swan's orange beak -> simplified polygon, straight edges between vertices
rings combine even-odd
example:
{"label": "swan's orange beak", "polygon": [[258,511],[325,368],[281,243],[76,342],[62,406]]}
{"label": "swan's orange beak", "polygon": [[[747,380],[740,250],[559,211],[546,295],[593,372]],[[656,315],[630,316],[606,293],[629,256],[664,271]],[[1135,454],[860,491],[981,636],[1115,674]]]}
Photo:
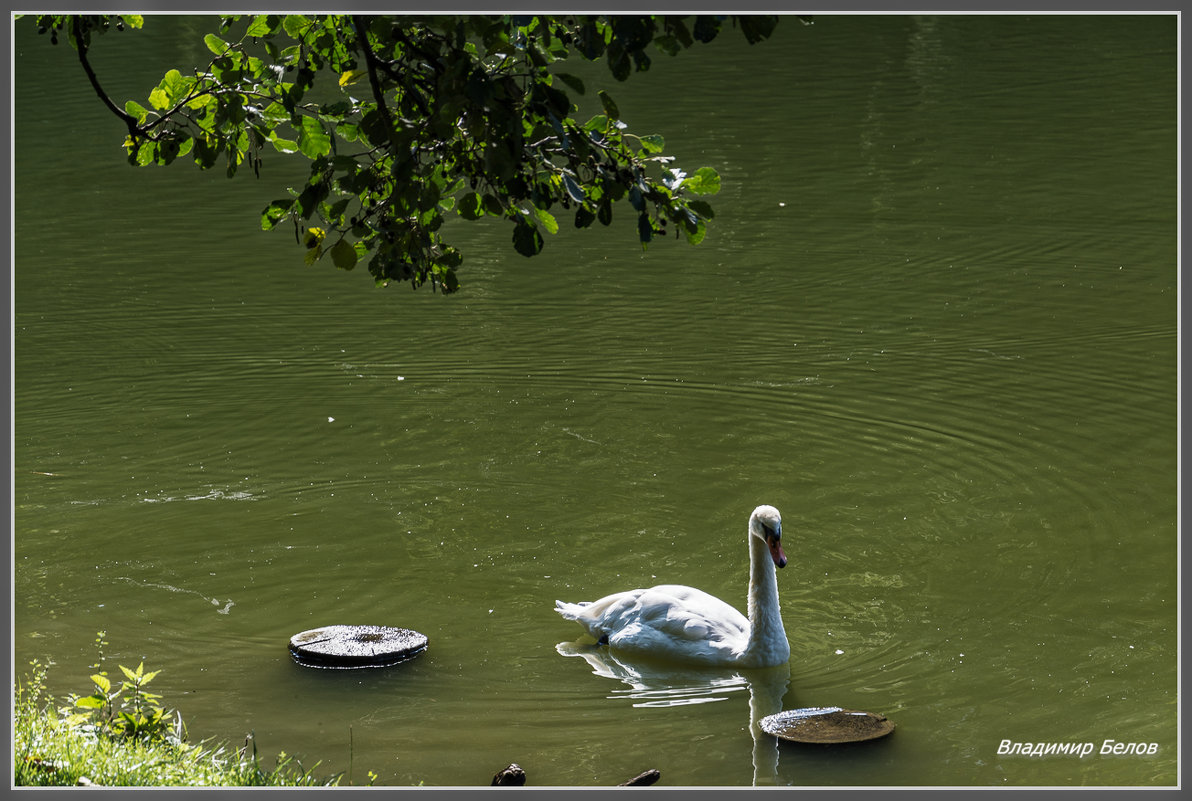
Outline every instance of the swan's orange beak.
{"label": "swan's orange beak", "polygon": [[767,536],[766,540],[774,563],[779,568],[786,567],[787,559],[781,546],[780,540],[776,537]]}

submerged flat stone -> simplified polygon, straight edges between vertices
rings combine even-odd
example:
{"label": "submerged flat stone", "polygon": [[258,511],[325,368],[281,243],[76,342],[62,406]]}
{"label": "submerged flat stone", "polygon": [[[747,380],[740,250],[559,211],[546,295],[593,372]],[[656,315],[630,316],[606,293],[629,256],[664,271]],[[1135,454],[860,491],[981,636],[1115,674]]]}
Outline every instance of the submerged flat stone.
{"label": "submerged flat stone", "polygon": [[789,710],[765,717],[758,723],[763,731],[773,736],[794,742],[831,744],[866,741],[889,735],[896,726],[884,716],[867,712],[843,709],[838,707],[817,707]]}
{"label": "submerged flat stone", "polygon": [[302,632],[290,638],[289,649],[295,661],[304,666],[323,668],[354,668],[383,667],[412,659],[426,649],[429,640],[426,636],[410,629],[370,625],[331,625]]}

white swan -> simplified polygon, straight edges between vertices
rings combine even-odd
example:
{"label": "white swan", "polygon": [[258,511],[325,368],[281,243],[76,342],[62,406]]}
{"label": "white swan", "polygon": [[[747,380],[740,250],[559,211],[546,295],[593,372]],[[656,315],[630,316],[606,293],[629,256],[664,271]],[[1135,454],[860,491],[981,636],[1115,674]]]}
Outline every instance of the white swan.
{"label": "white swan", "polygon": [[762,504],[751,513],[748,530],[750,561],[747,618],[729,604],[702,591],[682,585],[664,585],[612,594],[593,602],[566,603],[556,600],[556,611],[566,619],[576,621],[599,642],[626,653],[708,665],[752,667],[769,667],[786,663],[791,655],[779,608],[775,567],[784,567],[787,561],[781,545],[781,519],[777,508]]}

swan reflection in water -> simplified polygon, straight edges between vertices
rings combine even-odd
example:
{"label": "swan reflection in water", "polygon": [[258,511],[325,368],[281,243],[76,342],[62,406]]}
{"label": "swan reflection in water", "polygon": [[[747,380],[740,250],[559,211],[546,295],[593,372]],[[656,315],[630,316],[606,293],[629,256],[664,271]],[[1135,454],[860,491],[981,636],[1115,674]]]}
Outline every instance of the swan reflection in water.
{"label": "swan reflection in water", "polygon": [[789,663],[773,667],[748,669],[703,667],[642,660],[627,661],[612,653],[608,647],[588,642],[564,642],[556,645],[556,651],[564,657],[582,657],[596,675],[617,680],[630,687],[610,695],[610,699],[631,699],[634,707],[671,707],[729,700],[745,690],[749,696],[749,728],[752,740],[753,785],[777,784],[779,753],[777,740],[760,729],[759,723],[764,717],[781,711],[790,676]]}

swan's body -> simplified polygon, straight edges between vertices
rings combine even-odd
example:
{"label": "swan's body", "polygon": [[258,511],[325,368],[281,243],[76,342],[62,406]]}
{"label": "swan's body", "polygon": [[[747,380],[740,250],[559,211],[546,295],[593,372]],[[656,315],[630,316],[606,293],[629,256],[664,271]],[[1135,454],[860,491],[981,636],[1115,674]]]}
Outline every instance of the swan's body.
{"label": "swan's body", "polygon": [[749,523],[750,578],[748,593],[748,618],[720,599],[689,586],[665,585],[612,594],[593,602],[567,603],[556,601],[556,611],[565,618],[576,621],[599,642],[626,653],[701,664],[749,667],[768,667],[788,662],[790,653],[779,609],[775,567],[784,567],[787,561],[781,546],[781,519],[777,509],[763,504],[753,511]]}

